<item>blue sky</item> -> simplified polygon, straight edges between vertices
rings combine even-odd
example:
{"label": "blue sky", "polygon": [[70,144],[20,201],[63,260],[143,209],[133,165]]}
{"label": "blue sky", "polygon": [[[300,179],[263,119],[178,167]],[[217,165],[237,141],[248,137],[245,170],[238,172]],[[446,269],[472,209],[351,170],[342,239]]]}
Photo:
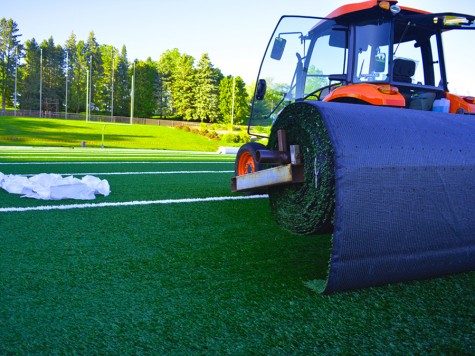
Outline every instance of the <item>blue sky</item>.
{"label": "blue sky", "polygon": [[[80,1],[38,0],[12,0],[2,3],[0,16],[12,19],[17,22],[22,42],[32,38],[40,42],[52,36],[56,44],[63,45],[73,31],[78,39],[86,40],[90,31],[94,31],[98,43],[112,45],[119,48],[126,44],[129,60],[138,59],[145,60],[148,56],[157,61],[161,54],[168,49],[178,48],[181,53],[186,53],[198,60],[203,53],[208,53],[213,64],[222,70],[224,75],[240,75],[247,82],[255,80],[260,61],[276,23],[282,15],[292,15],[325,16],[339,6],[353,2],[345,0],[243,0],[228,2],[224,0],[86,0]],[[405,0],[398,3],[403,6],[418,8],[433,12],[451,11],[475,14],[475,0]]]}

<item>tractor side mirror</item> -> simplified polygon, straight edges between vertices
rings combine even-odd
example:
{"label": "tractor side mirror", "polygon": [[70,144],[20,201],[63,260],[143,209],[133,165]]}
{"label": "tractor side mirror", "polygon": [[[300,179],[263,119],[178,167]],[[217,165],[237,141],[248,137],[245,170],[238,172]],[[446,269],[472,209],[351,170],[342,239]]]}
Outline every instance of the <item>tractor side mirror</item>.
{"label": "tractor side mirror", "polygon": [[286,40],[284,38],[280,37],[276,37],[274,41],[274,42],[270,56],[272,59],[279,60],[281,59],[285,48],[286,42]]}
{"label": "tractor side mirror", "polygon": [[255,98],[257,100],[263,100],[266,92],[266,83],[265,79],[259,79],[256,89]]}

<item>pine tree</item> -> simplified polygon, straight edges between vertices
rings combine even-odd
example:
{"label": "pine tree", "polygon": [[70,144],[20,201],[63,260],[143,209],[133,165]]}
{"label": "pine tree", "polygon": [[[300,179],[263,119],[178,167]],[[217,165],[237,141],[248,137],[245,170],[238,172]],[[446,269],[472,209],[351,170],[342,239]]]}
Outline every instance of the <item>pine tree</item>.
{"label": "pine tree", "polygon": [[134,111],[136,117],[149,117],[153,115],[156,107],[155,89],[157,85],[158,77],[158,73],[155,65],[149,56],[146,62],[140,61],[136,62],[135,73],[136,76],[135,81],[135,106]]}
{"label": "pine tree", "polygon": [[198,64],[195,75],[195,88],[194,92],[195,100],[195,109],[194,118],[202,121],[206,120],[211,122],[215,121],[218,115],[218,107],[219,85],[217,78],[216,72],[209,58],[208,54],[204,53],[202,56]]}
{"label": "pine tree", "polygon": [[101,98],[99,94],[103,89],[104,80],[103,75],[104,74],[103,69],[102,57],[101,55],[100,46],[96,40],[95,35],[92,30],[90,33],[84,49],[84,53],[88,62],[89,77],[90,95],[91,101],[90,103],[91,107],[91,111],[95,110],[96,111],[102,107]]}
{"label": "pine tree", "polygon": [[86,100],[85,102],[86,88],[86,63],[84,55],[84,49],[85,45],[83,41],[77,42],[76,35],[72,33],[66,42],[64,50],[67,55],[67,63],[65,63],[65,72],[67,73],[68,87],[68,112],[70,111],[78,113],[85,110]]}
{"label": "pine tree", "polygon": [[87,72],[89,69],[88,61],[86,51],[86,45],[84,41],[81,40],[77,42],[75,56],[75,62],[72,69],[71,98],[72,106],[72,110],[78,113],[86,111],[87,78]]}
{"label": "pine tree", "polygon": [[194,78],[195,78],[194,73],[195,72],[193,67],[194,59],[191,55],[184,54],[180,56],[175,64],[174,70],[172,74],[171,95],[173,102],[173,107],[177,114],[187,120],[191,120],[193,116],[192,115],[194,111],[194,91],[193,89],[195,85]]}
{"label": "pine tree", "polygon": [[130,98],[131,82],[129,72],[129,63],[127,59],[127,51],[125,46],[123,46],[117,60],[117,69],[116,74],[114,80],[115,85],[114,96],[114,114],[120,116],[128,116],[130,113]]}
{"label": "pine tree", "polygon": [[2,18],[0,21],[0,79],[1,81],[0,94],[2,98],[2,112],[4,112],[7,104],[12,105],[12,94],[14,90],[14,78],[19,59],[23,48],[18,38],[21,36],[18,32],[19,30],[16,22],[11,19]]}
{"label": "pine tree", "polygon": [[34,38],[25,42],[25,55],[24,59],[25,63],[22,72],[21,80],[19,80],[19,90],[21,94],[20,108],[24,110],[39,110],[40,67],[40,49],[39,45]]}
{"label": "pine tree", "polygon": [[101,45],[100,48],[101,58],[103,69],[103,73],[102,78],[98,84],[97,87],[96,104],[101,112],[106,113],[110,113],[112,108],[112,103],[113,85],[115,86],[113,79],[115,82],[115,68],[117,65],[117,58],[118,50],[112,46],[108,45]]}
{"label": "pine tree", "polygon": [[64,99],[65,81],[65,76],[63,71],[65,55],[64,55],[62,46],[56,46],[52,37],[50,37],[48,41],[43,41],[39,47],[42,51],[43,63],[42,71],[43,81],[43,87],[42,96],[43,102],[42,107],[44,111],[51,111],[56,112],[61,110]]}
{"label": "pine tree", "polygon": [[249,98],[245,83],[241,77],[237,76],[235,79],[234,88],[234,124],[242,124],[246,118],[248,118],[250,114],[250,107]]}
{"label": "pine tree", "polygon": [[156,64],[158,70],[157,103],[157,111],[160,116],[169,116],[174,114],[172,93],[173,73],[175,72],[176,64],[181,55],[176,47],[175,49],[165,51],[161,56],[159,60]]}
{"label": "pine tree", "polygon": [[249,115],[249,97],[244,82],[241,77],[235,77],[229,76],[221,80],[220,85],[219,107],[222,116],[222,121],[226,123],[241,124]]}

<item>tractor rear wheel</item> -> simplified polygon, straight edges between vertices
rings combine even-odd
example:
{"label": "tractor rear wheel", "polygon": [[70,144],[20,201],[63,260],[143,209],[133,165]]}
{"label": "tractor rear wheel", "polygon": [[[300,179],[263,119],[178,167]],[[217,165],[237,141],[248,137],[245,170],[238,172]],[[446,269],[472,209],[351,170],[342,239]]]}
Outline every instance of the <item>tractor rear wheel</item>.
{"label": "tractor rear wheel", "polygon": [[238,151],[235,162],[235,175],[238,176],[256,172],[262,169],[262,165],[257,162],[256,155],[256,151],[266,149],[266,147],[259,143],[252,142],[242,145]]}

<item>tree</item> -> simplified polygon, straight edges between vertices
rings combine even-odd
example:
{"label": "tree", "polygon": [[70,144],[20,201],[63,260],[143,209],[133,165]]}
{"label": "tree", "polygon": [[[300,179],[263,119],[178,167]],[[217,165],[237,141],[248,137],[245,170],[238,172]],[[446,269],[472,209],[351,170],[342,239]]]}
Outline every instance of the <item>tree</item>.
{"label": "tree", "polygon": [[245,118],[249,117],[250,106],[249,103],[249,96],[244,82],[241,77],[238,76],[234,78],[230,76],[222,79],[220,83],[219,108],[221,113],[222,121],[225,123],[241,124]]}
{"label": "tree", "polygon": [[161,116],[165,116],[172,115],[174,112],[172,94],[173,74],[175,71],[176,65],[181,55],[177,48],[165,51],[161,56],[159,60],[156,64],[158,72],[157,101],[157,113]]}
{"label": "tree", "polygon": [[71,89],[71,98],[72,110],[77,113],[86,111],[86,104],[87,82],[87,72],[89,68],[88,60],[86,52],[86,45],[84,41],[80,40],[75,47],[75,54],[73,57],[75,61],[72,68]]}
{"label": "tree", "polygon": [[219,85],[219,75],[214,68],[209,58],[208,54],[204,53],[202,56],[198,64],[195,75],[194,99],[195,103],[195,109],[194,118],[202,121],[206,120],[211,122],[216,120],[218,113]]}
{"label": "tree", "polygon": [[39,110],[40,67],[40,49],[39,45],[34,38],[25,42],[25,58],[24,56],[25,63],[23,67],[19,88],[21,95],[20,108],[26,110]]}
{"label": "tree", "polygon": [[65,72],[67,76],[68,84],[68,112],[70,111],[78,113],[85,110],[86,100],[85,102],[86,90],[86,73],[87,67],[84,52],[85,45],[84,41],[77,42],[76,34],[72,33],[66,42],[64,51],[67,55],[67,63],[65,63]]}
{"label": "tree", "polygon": [[123,46],[117,60],[117,68],[116,75],[114,79],[115,90],[114,91],[114,114],[121,116],[128,116],[130,113],[130,98],[131,82],[129,72],[129,63],[127,59],[127,51],[125,46]]}
{"label": "tree", "polygon": [[155,110],[156,104],[155,89],[157,85],[158,77],[158,73],[155,65],[149,56],[146,62],[140,61],[136,62],[135,71],[135,97],[134,101],[135,105],[134,111],[136,117],[149,117],[153,115]]}
{"label": "tree", "polygon": [[113,85],[115,88],[115,74],[117,63],[116,58],[118,54],[118,50],[112,46],[108,45],[101,45],[100,48],[101,58],[103,71],[102,80],[99,79],[99,83],[97,86],[98,88],[96,98],[97,104],[96,104],[101,112],[111,112],[112,106],[112,95],[114,90]]}
{"label": "tree", "polygon": [[48,41],[43,41],[40,46],[41,51],[42,49],[43,65],[42,69],[43,85],[42,94],[43,104],[42,106],[43,110],[58,112],[63,106],[65,86],[65,76],[63,70],[65,64],[64,61],[65,57],[63,49],[60,45],[56,46],[52,37],[50,37]]}
{"label": "tree", "polygon": [[171,95],[174,109],[178,115],[182,116],[185,120],[189,120],[193,118],[194,106],[194,70],[193,66],[194,62],[194,58],[186,53],[180,56],[175,64],[174,70],[172,74]]}
{"label": "tree", "polygon": [[102,99],[99,93],[103,92],[104,81],[103,74],[104,76],[103,67],[102,57],[101,55],[100,46],[96,40],[95,35],[93,31],[89,32],[89,36],[84,48],[84,53],[88,64],[89,76],[90,95],[91,101],[90,100],[91,110],[97,110],[103,107]]}
{"label": "tree", "polygon": [[4,112],[6,108],[6,104],[12,105],[12,95],[14,88],[14,77],[16,68],[17,68],[19,57],[23,48],[20,44],[18,37],[22,36],[18,32],[19,30],[16,22],[11,19],[2,18],[0,21],[0,73],[2,105],[2,112]]}

